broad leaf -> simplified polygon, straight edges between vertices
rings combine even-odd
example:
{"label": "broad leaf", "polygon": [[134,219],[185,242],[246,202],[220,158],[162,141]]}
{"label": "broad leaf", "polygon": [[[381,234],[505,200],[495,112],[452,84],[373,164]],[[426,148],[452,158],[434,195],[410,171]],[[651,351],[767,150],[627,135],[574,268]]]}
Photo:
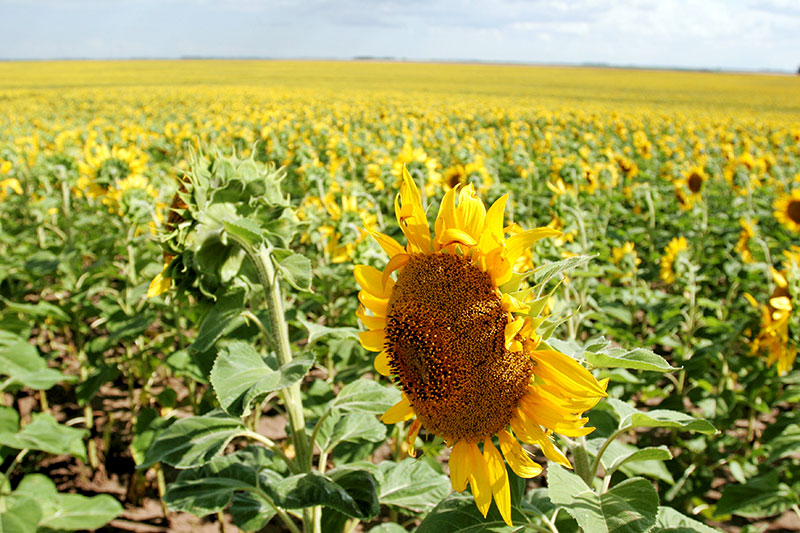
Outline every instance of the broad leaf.
{"label": "broad leaf", "polygon": [[669,507],[659,507],[655,528],[649,533],[719,533],[717,530],[689,517],[683,515],[674,509]]}
{"label": "broad leaf", "polygon": [[[38,390],[47,390],[59,382],[77,380],[74,376],[64,376],[57,370],[48,367],[45,359],[41,357],[35,347],[22,339],[17,338],[13,341],[0,343],[0,375],[5,375],[11,378],[10,384],[14,383]],[[5,337],[3,341],[9,341]]]}
{"label": "broad leaf", "polygon": [[236,289],[224,295],[217,301],[201,323],[196,340],[191,344],[191,349],[198,352],[205,352],[215,344],[219,338],[240,326],[244,323],[244,319],[240,316],[244,306],[244,290]]}
{"label": "broad leaf", "polygon": [[376,497],[369,501],[362,500],[365,491],[374,494],[377,490],[377,483],[372,475],[363,471],[355,471],[340,479],[342,486],[330,478],[314,472],[292,476],[266,488],[273,494],[273,500],[282,507],[289,509],[298,509],[321,505],[334,509],[348,516],[361,519],[370,519],[377,515],[379,508]]}
{"label": "broad leaf", "polygon": [[342,442],[366,441],[371,442],[380,442],[386,439],[386,425],[382,423],[373,416],[362,413],[351,413],[340,417],[330,416],[320,427],[317,443],[320,448],[329,452],[338,444]]}
{"label": "broad leaf", "polygon": [[419,513],[431,510],[436,504],[450,492],[450,482],[447,476],[438,472],[426,462],[408,458],[399,463],[383,462],[380,466],[384,477],[380,487],[379,500],[383,504],[404,509],[412,512]]}
{"label": "broad leaf", "polygon": [[638,410],[624,402],[612,398],[607,400],[608,403],[620,417],[619,428],[648,427],[658,427],[679,429],[685,431],[691,431],[711,435],[716,434],[717,430],[708,421],[694,418],[687,414],[671,410],[659,409],[644,412]]}
{"label": "broad leaf", "polygon": [[160,433],[146,453],[143,461],[139,468],[147,468],[158,462],[164,462],[181,469],[204,465],[221,453],[232,439],[245,434],[247,430],[239,419],[233,418],[220,411],[215,411],[203,416],[186,418],[179,420]]}
{"label": "broad leaf", "polygon": [[733,514],[753,518],[760,518],[777,515],[790,508],[793,502],[792,490],[786,485],[780,482],[780,471],[772,470],[765,474],[750,480],[744,484],[728,484],[724,489],[715,509],[715,516],[721,516],[729,514]]}
{"label": "broad leaf", "polygon": [[383,386],[375,381],[367,379],[359,379],[344,386],[339,392],[330,406],[332,410],[340,412],[359,412],[375,414],[382,414],[390,407],[400,401],[401,394],[396,388]]}
{"label": "broad leaf", "polygon": [[282,389],[301,380],[313,364],[313,358],[297,358],[280,368],[274,355],[265,359],[248,343],[236,341],[228,344],[221,349],[211,372],[210,379],[221,406],[229,415],[243,417],[249,415],[251,404],[271,392]]}
{"label": "broad leaf", "polygon": [[13,499],[8,508],[0,512],[0,533],[37,533],[37,525],[41,519],[42,513],[40,506],[34,499],[28,498]]}
{"label": "broad leaf", "polygon": [[548,465],[548,486],[551,500],[565,508],[576,520],[586,533],[637,533],[647,530],[655,524],[658,506],[658,496],[652,484],[642,478],[632,478],[624,481],[600,496],[589,488],[579,476],[551,462]]}
{"label": "broad leaf", "polygon": [[312,272],[310,260],[305,256],[288,250],[280,249],[275,249],[272,253],[273,262],[277,270],[286,281],[294,288],[301,291],[311,291],[312,281]]}
{"label": "broad leaf", "polygon": [[[467,492],[459,493],[454,492],[438,504],[425,518],[416,529],[416,533],[482,533],[486,532],[501,533],[516,531],[515,529],[507,526],[503,520],[495,504],[493,503],[485,519],[476,506],[473,496]],[[512,520],[515,524],[519,524],[523,521],[522,516],[516,507],[512,507]]]}
{"label": "broad leaf", "polygon": [[110,495],[101,495],[90,497],[77,494],[68,494],[58,493],[55,484],[48,478],[41,474],[31,474],[23,478],[12,497],[28,498],[36,501],[41,509],[41,516],[38,523],[39,528],[48,528],[58,530],[73,530],[96,529],[106,524],[120,514],[123,510],[122,505]]}
{"label": "broad leaf", "polygon": [[57,455],[62,454],[72,455],[85,461],[87,456],[83,440],[88,433],[85,429],[74,428],[58,424],[52,415],[45,413],[33,413],[32,422],[24,427],[18,432],[10,432],[0,431],[0,445],[6,446],[17,449],[29,449],[38,450]]}
{"label": "broad leaf", "polygon": [[297,320],[305,327],[309,334],[308,341],[309,344],[323,337],[330,336],[338,338],[346,338],[357,339],[359,330],[357,328],[347,327],[339,327],[333,328],[307,321],[301,317]]}
{"label": "broad leaf", "polygon": [[256,222],[249,219],[241,218],[235,220],[223,220],[224,226],[227,232],[239,240],[254,248],[261,244],[263,240],[261,236],[261,229]]}

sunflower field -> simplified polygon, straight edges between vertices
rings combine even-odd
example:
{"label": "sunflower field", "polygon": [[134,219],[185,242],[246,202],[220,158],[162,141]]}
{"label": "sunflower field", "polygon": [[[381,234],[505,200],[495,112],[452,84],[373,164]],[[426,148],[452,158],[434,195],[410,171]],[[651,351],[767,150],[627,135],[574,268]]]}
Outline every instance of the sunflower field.
{"label": "sunflower field", "polygon": [[800,531],[800,371],[795,364],[800,328],[800,77],[774,75],[458,64],[185,60],[0,63],[0,505],[0,532],[73,531],[457,532],[502,531],[617,533]]}

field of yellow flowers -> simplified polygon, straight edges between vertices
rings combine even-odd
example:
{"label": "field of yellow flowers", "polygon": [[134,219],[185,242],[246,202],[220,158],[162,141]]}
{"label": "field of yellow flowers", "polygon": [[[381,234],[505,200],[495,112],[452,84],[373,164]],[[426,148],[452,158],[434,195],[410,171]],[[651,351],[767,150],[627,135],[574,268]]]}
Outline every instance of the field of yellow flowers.
{"label": "field of yellow flowers", "polygon": [[786,531],[800,529],[800,371],[795,368],[800,325],[800,76],[471,64],[187,60],[0,62],[0,434],[0,530],[259,531],[519,531],[568,532]]}

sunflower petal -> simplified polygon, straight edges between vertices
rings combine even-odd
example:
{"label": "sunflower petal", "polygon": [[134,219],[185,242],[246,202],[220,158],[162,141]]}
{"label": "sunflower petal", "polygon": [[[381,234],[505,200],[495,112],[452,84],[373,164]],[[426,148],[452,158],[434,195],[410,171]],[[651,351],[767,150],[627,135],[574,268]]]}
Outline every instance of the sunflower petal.
{"label": "sunflower petal", "polygon": [[356,315],[365,327],[370,330],[374,330],[381,329],[385,328],[386,324],[386,317],[378,316],[372,316],[366,314],[366,308],[360,304],[356,312]]}
{"label": "sunflower petal", "polygon": [[374,362],[374,368],[380,375],[385,376],[389,376],[391,373],[390,360],[387,352],[385,350],[376,355]]}
{"label": "sunflower petal", "polygon": [[383,350],[386,337],[386,333],[384,329],[377,330],[371,330],[360,332],[358,335],[360,343],[366,350],[370,351],[379,352]]}
{"label": "sunflower petal", "polygon": [[381,421],[386,424],[393,424],[409,420],[414,417],[415,414],[411,405],[407,397],[403,394],[401,401],[390,408],[381,416]]}
{"label": "sunflower petal", "polygon": [[542,471],[542,467],[531,458],[528,453],[514,437],[508,431],[504,430],[498,433],[499,442],[503,455],[514,473],[521,478],[530,478],[538,476]]}
{"label": "sunflower petal", "polygon": [[504,521],[509,527],[513,527],[511,516],[511,507],[510,486],[505,464],[502,457],[493,444],[488,436],[484,441],[483,455],[487,465],[491,489],[494,499]]}
{"label": "sunflower petal", "polygon": [[356,265],[354,268],[354,276],[357,282],[362,289],[374,295],[379,298],[389,298],[395,283],[391,278],[386,279],[381,271],[373,267],[366,265]]}
{"label": "sunflower petal", "polygon": [[469,445],[464,441],[457,441],[453,448],[449,460],[450,477],[453,490],[460,492],[465,490],[468,482],[470,465],[470,452]]}
{"label": "sunflower petal", "polygon": [[412,423],[407,436],[406,441],[408,448],[408,455],[413,458],[417,457],[416,456],[415,442],[422,425],[418,418]]}
{"label": "sunflower petal", "polygon": [[394,238],[379,232],[369,230],[370,234],[384,251],[387,253],[390,259],[396,255],[406,252],[405,248],[397,242]]}
{"label": "sunflower petal", "polygon": [[539,240],[546,237],[557,236],[561,234],[561,232],[548,227],[542,227],[534,229],[527,230],[509,237],[506,241],[507,258],[512,265],[522,254],[522,253]]}
{"label": "sunflower petal", "polygon": [[470,462],[469,479],[471,489],[478,509],[485,518],[487,514],[492,500],[492,493],[488,467],[486,461],[475,443],[469,443]]}

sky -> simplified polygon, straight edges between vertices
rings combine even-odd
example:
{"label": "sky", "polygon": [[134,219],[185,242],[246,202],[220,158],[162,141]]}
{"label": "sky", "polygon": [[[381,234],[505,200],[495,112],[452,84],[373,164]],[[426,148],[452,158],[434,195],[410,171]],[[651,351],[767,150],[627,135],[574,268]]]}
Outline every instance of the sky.
{"label": "sky", "polygon": [[783,71],[796,72],[800,63],[800,0],[368,0],[0,0],[0,58],[9,59],[235,57],[351,59],[365,56],[415,60],[468,60],[558,64],[606,63],[611,65]]}

